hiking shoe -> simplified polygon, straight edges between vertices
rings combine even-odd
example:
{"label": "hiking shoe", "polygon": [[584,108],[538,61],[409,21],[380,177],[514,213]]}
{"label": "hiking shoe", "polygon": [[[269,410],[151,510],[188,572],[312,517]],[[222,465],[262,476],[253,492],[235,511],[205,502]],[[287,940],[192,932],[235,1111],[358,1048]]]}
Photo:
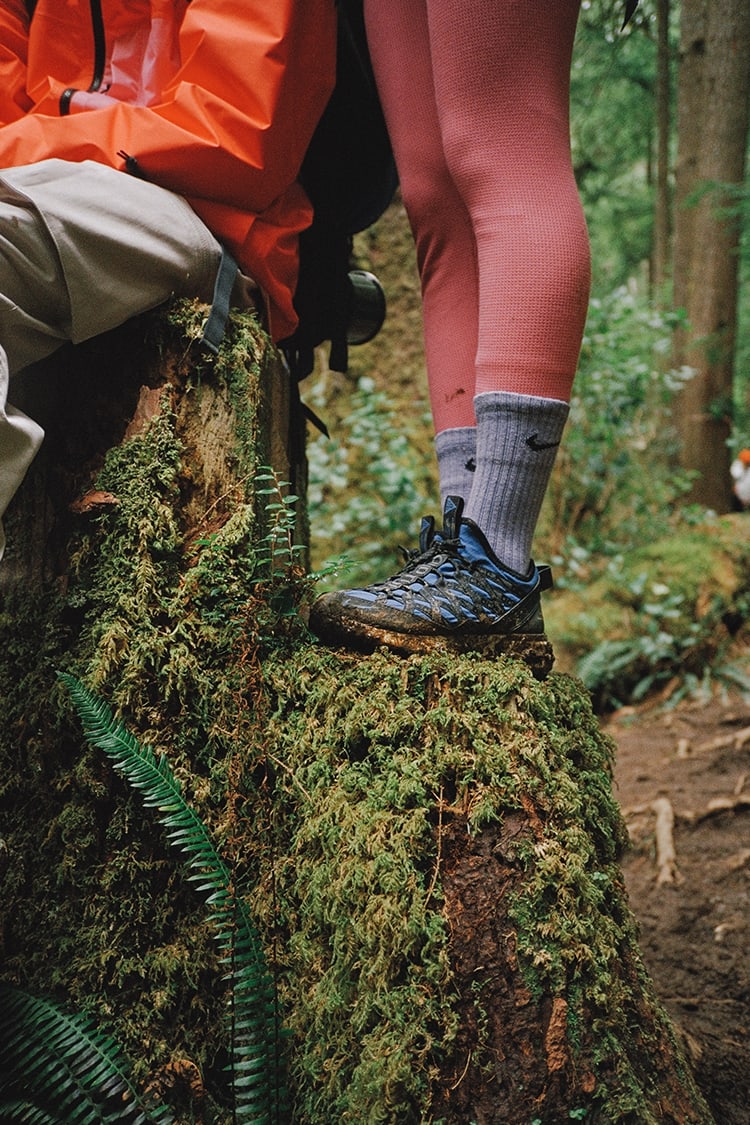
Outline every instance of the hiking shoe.
{"label": "hiking shoe", "polygon": [[443,528],[439,533],[432,518],[422,520],[419,549],[409,553],[401,570],[390,579],[361,588],[324,594],[311,606],[309,627],[323,641],[370,652],[379,644],[407,654],[441,649],[512,655],[525,659],[539,679],[551,670],[554,654],[546,636],[540,602],[541,592],[552,587],[550,567],[531,565],[528,575],[519,575],[500,564],[478,526],[468,519],[462,519],[463,500],[450,496],[445,503]]}

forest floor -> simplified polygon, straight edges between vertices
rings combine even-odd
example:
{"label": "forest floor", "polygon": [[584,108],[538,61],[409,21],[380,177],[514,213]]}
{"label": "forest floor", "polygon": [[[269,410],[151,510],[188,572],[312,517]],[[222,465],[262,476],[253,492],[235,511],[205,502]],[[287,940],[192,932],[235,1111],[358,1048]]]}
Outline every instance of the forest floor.
{"label": "forest floor", "polygon": [[[642,954],[659,995],[685,1041],[700,1086],[719,1125],[750,1124],[750,750],[750,700],[737,694],[705,702],[685,702],[670,710],[654,705],[623,709],[602,722],[616,744],[615,791],[628,825],[632,844],[622,863],[632,908],[640,925]],[[668,846],[670,811],[673,815],[674,863],[657,845],[657,823],[665,826]]]}

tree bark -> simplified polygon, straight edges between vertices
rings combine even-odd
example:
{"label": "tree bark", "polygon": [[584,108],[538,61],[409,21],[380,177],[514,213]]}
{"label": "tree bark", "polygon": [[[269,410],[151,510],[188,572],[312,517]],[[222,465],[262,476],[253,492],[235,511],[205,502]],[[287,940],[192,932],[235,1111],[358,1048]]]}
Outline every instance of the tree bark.
{"label": "tree bark", "polygon": [[[67,574],[70,562],[65,552],[94,515],[116,505],[117,498],[100,495],[95,483],[109,450],[144,433],[160,412],[176,412],[173,427],[176,442],[186,447],[179,487],[182,531],[188,542],[222,525],[240,497],[254,499],[253,481],[246,475],[262,464],[271,466],[300,494],[305,488],[305,456],[300,419],[292,413],[293,390],[279,361],[268,351],[251,316],[234,316],[230,336],[217,364],[199,346],[204,310],[198,303],[177,301],[166,311],[153,312],[75,348],[67,346],[13,380],[13,400],[45,428],[45,443],[8,515],[9,548],[0,570],[0,586],[21,582],[41,583]],[[248,431],[237,436],[238,418]],[[241,460],[245,477],[237,471]]]}
{"label": "tree bark", "polygon": [[747,63],[750,52],[750,3],[746,0],[686,0],[682,5],[679,86],[674,263],[674,304],[686,312],[687,328],[676,335],[675,354],[677,366],[688,365],[696,371],[679,396],[676,419],[681,443],[681,464],[697,474],[689,500],[725,513],[732,506],[727,441],[730,432],[735,336],[736,332],[739,223],[736,202],[732,197],[731,186],[743,183],[746,155],[750,74]]}
{"label": "tree bark", "polygon": [[[265,534],[274,510],[259,494],[260,465],[289,480],[295,473],[288,441],[289,395],[283,372],[252,322],[238,317],[217,362],[196,361],[193,342],[201,315],[182,305],[65,357],[46,376],[49,434],[45,458],[35,465],[8,520],[10,562],[0,585],[0,683],[5,713],[0,735],[3,978],[95,1011],[128,1050],[139,1083],[160,1089],[183,1121],[231,1121],[222,1086],[227,1044],[221,1021],[222,972],[193,886],[181,878],[156,823],[82,738],[53,673],[60,668],[77,676],[107,701],[138,738],[163,752],[225,854],[264,935],[290,1037],[289,1064],[295,1123],[442,1121],[449,1125],[568,1121],[709,1124],[712,1120],[644,970],[617,860],[626,836],[611,790],[611,752],[580,683],[558,674],[539,684],[521,662],[439,654],[403,659],[383,651],[366,658],[318,646],[290,606],[310,594],[304,579],[285,562],[273,576],[266,566]],[[41,381],[35,373],[23,404],[38,418]],[[187,1091],[175,1084],[179,1074],[193,1076]]]}
{"label": "tree bark", "polygon": [[669,31],[670,19],[670,0],[657,0],[657,67],[656,90],[656,168],[654,214],[654,227],[652,261],[652,283],[657,302],[662,303],[665,297],[665,289],[671,274],[671,201],[670,178],[671,104],[671,55]]}

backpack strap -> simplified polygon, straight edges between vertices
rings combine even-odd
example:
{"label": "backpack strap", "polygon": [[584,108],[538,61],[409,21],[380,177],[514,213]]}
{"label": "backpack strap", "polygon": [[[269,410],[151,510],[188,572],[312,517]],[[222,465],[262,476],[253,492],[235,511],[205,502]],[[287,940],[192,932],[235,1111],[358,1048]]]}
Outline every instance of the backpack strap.
{"label": "backpack strap", "polygon": [[212,303],[209,315],[205,323],[200,343],[213,354],[217,353],[225,332],[227,319],[229,315],[231,296],[237,275],[238,267],[233,257],[223,246],[214,288]]}

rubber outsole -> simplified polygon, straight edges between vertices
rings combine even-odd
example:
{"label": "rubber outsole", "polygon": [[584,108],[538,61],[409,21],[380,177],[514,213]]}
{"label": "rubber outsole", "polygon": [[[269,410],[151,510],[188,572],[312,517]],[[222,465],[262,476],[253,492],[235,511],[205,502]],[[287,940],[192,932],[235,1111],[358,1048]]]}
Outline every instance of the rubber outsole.
{"label": "rubber outsole", "polygon": [[545,679],[554,665],[554,650],[545,633],[477,634],[407,634],[368,625],[358,620],[348,621],[345,615],[339,616],[334,627],[324,620],[317,619],[313,611],[310,622],[311,631],[327,644],[368,654],[383,646],[396,653],[407,655],[444,651],[456,653],[475,653],[489,658],[501,656],[523,660],[538,680]]}

